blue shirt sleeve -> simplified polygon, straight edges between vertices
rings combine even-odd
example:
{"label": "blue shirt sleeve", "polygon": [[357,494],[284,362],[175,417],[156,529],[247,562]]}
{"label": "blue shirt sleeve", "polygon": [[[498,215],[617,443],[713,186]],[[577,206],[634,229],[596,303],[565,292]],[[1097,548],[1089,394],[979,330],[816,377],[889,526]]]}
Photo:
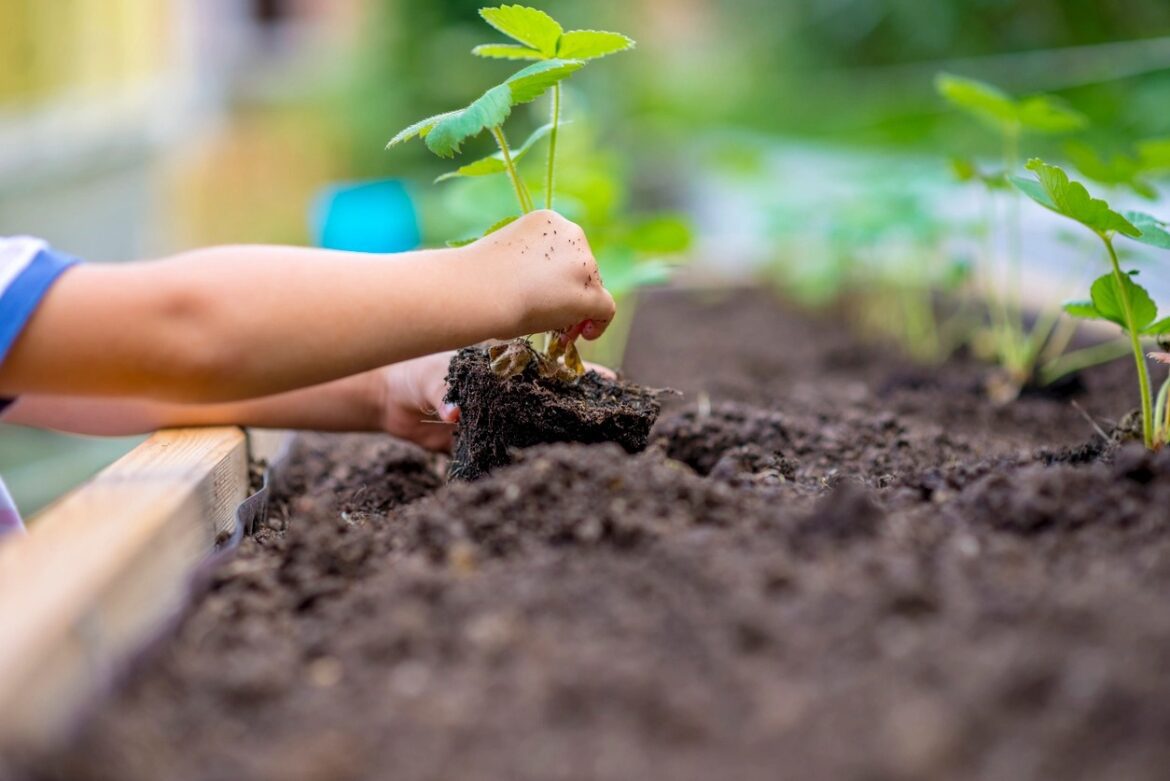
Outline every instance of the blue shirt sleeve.
{"label": "blue shirt sleeve", "polygon": [[2,363],[48,290],[64,271],[78,263],[78,259],[52,249],[42,241],[25,237],[0,238],[0,363]]}

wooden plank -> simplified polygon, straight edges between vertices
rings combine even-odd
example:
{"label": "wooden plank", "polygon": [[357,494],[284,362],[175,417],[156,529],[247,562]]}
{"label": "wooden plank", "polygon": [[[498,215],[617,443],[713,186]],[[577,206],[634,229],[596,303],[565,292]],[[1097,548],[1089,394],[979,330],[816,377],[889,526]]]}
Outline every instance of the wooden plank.
{"label": "wooden plank", "polygon": [[0,544],[0,720],[0,749],[42,747],[59,738],[78,709],[110,682],[119,665],[182,608],[192,573],[213,547],[215,540],[234,529],[234,510],[248,492],[247,447],[243,432],[235,428],[209,428],[160,432],[34,519],[29,534]]}

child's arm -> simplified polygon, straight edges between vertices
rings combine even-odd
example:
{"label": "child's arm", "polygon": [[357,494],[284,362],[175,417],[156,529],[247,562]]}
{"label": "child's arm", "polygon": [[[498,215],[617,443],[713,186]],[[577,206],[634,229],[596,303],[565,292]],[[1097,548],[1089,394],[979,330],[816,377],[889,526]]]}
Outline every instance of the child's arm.
{"label": "child's arm", "polygon": [[408,439],[432,450],[450,449],[452,425],[458,416],[457,409],[442,405],[446,391],[445,376],[452,353],[439,353],[315,386],[251,400],[213,404],[187,404],[139,399],[111,399],[42,395],[24,395],[6,412],[4,422],[90,435],[113,436],[141,433],[168,427],[230,425],[334,431],[380,431]]}
{"label": "child's arm", "polygon": [[[26,394],[5,411],[4,422],[77,434],[100,436],[129,435],[176,427],[219,425],[326,431],[366,431],[387,433],[414,442],[430,450],[445,451],[451,448],[453,427],[459,416],[458,408],[443,402],[447,392],[446,375],[453,352],[444,352],[418,358],[320,385],[251,400],[213,404],[189,404],[141,399],[116,399]],[[587,362],[588,368],[613,379],[613,371]]]}
{"label": "child's arm", "polygon": [[136,395],[177,402],[218,402],[266,396],[335,380],[406,359],[485,340],[569,327],[591,320],[582,335],[595,339],[613,317],[613,300],[601,285],[595,262],[581,229],[554,213],[540,210],[465,248],[373,257],[341,252],[272,247],[229,247],[195,251],[161,261],[120,265],[81,265],[66,272],[49,291],[0,367],[0,394]]}

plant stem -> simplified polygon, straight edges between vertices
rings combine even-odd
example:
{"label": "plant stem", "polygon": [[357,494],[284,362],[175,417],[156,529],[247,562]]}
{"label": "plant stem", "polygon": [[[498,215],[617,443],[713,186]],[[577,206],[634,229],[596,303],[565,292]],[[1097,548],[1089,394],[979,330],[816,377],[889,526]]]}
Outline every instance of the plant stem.
{"label": "plant stem", "polygon": [[[1021,288],[1022,284],[1022,250],[1020,196],[1016,188],[1011,188],[1008,193],[1006,228],[1007,234],[1008,274],[1005,298],[1009,335],[1014,352],[1018,349],[1023,354],[1016,354],[1026,364],[1018,367],[1025,372],[1030,370],[1027,341],[1022,320]],[[1014,175],[1019,165],[1019,153],[1020,131],[1018,127],[1011,127],[1004,133],[1004,166],[1006,176]]]}
{"label": "plant stem", "polygon": [[1160,445],[1165,445],[1170,434],[1170,408],[1167,407],[1167,398],[1170,391],[1170,376],[1168,376],[1161,386],[1156,398],[1154,415],[1155,419],[1161,421],[1166,418],[1168,422],[1162,430],[1157,433],[1157,443]]}
{"label": "plant stem", "polygon": [[553,100],[551,122],[552,128],[550,133],[546,185],[546,208],[550,210],[553,208],[554,176],[555,162],[561,105],[561,85],[558,81],[553,88]]}
{"label": "plant stem", "polygon": [[506,168],[518,199],[520,208],[523,213],[530,213],[533,209],[530,198],[522,181],[519,176],[505,136],[501,128],[498,126],[490,129],[501,151]]}
{"label": "plant stem", "polygon": [[1132,306],[1119,261],[1111,240],[1108,235],[1099,234],[1109,253],[1115,282],[1123,309],[1127,332],[1139,375],[1144,445],[1149,449],[1153,449],[1154,441],[1154,429],[1150,383],[1147,364],[1134,323]]}

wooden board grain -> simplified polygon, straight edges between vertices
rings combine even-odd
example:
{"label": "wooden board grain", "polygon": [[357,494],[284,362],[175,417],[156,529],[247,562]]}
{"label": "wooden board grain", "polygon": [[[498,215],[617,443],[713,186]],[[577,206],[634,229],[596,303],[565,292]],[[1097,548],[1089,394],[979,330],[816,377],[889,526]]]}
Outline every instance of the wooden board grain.
{"label": "wooden board grain", "polygon": [[216,539],[232,533],[235,509],[248,492],[247,447],[243,432],[235,428],[209,428],[160,432],[34,519],[29,535],[0,543],[0,723],[0,748],[45,746],[58,738],[78,709],[110,681],[118,666],[183,606],[192,573],[213,548]]}

